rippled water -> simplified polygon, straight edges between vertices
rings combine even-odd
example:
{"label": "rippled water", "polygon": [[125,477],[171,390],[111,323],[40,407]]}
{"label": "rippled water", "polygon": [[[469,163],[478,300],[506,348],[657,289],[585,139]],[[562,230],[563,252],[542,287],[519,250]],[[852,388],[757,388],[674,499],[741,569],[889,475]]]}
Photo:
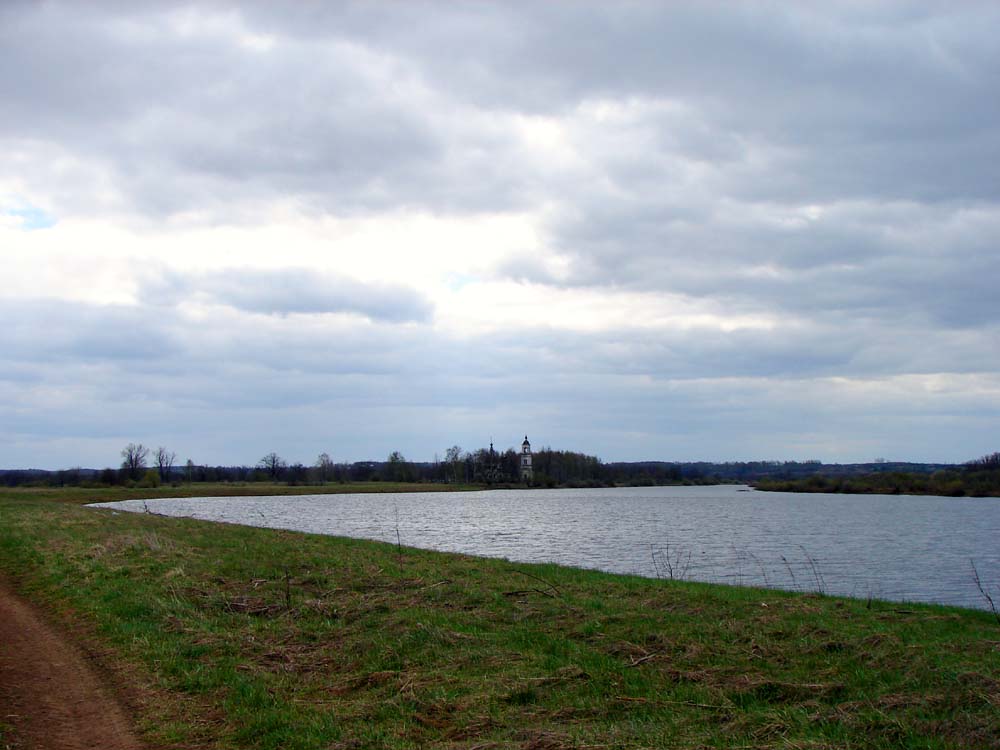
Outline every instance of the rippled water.
{"label": "rippled water", "polygon": [[519,491],[501,490],[466,493],[367,494],[138,500],[101,504],[113,508],[318,533],[396,542],[397,528],[403,545],[530,562],[553,562],[614,572],[813,591],[903,601],[927,601],[982,608],[986,604],[975,583],[970,560],[974,560],[982,581],[1000,606],[1000,499],[770,493],[729,486]]}

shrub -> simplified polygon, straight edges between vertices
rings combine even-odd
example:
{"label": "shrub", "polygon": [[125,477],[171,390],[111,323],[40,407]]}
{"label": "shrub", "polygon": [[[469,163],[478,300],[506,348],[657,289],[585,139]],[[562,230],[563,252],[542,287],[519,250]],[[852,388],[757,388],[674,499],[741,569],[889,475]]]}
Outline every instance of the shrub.
{"label": "shrub", "polygon": [[160,487],[160,479],[159,472],[155,469],[148,469],[143,476],[141,480],[137,485],[138,487],[147,488]]}

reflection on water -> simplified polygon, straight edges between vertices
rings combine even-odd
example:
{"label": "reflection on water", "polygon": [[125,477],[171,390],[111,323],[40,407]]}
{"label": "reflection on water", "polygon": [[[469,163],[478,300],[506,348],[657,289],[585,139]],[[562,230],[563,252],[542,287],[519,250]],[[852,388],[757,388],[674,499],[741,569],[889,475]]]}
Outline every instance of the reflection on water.
{"label": "reflection on water", "polygon": [[946,603],[972,607],[986,606],[972,576],[972,559],[997,601],[1000,594],[1000,499],[766,493],[728,486],[521,491],[503,490],[461,493],[372,494],[137,500],[99,505],[121,509],[310,532],[396,542],[397,529],[404,545],[530,562],[551,562],[614,572],[813,591],[850,596]]}

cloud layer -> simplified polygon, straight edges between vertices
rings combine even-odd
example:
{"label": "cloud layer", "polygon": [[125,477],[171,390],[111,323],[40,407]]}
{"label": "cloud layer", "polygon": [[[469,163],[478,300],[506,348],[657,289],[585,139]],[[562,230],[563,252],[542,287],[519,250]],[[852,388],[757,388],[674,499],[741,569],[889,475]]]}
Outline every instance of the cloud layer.
{"label": "cloud layer", "polygon": [[616,459],[890,458],[959,461],[995,450],[1000,384],[1000,184],[994,174],[1000,155],[1000,52],[993,38],[1000,12],[987,4],[718,5],[711,3],[409,4],[318,4],[54,3],[6,3],[0,13],[0,250],[9,282],[0,292],[0,422],[0,464],[45,467],[113,464],[123,442],[164,443],[199,462],[252,462],[270,450],[307,462],[322,450],[344,460],[379,458],[396,449],[425,460],[452,444],[515,443],[519,436]]}

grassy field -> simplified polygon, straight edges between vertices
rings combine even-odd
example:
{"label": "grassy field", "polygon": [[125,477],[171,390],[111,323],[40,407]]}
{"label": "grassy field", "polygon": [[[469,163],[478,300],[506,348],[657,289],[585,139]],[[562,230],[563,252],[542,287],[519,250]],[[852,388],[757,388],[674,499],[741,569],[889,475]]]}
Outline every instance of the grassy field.
{"label": "grassy field", "polygon": [[140,728],[154,745],[217,748],[582,748],[1000,748],[1000,627],[990,613],[654,580],[435,553],[375,543],[82,508],[81,501],[156,496],[158,492],[0,491],[0,572],[87,644],[140,718]]}

